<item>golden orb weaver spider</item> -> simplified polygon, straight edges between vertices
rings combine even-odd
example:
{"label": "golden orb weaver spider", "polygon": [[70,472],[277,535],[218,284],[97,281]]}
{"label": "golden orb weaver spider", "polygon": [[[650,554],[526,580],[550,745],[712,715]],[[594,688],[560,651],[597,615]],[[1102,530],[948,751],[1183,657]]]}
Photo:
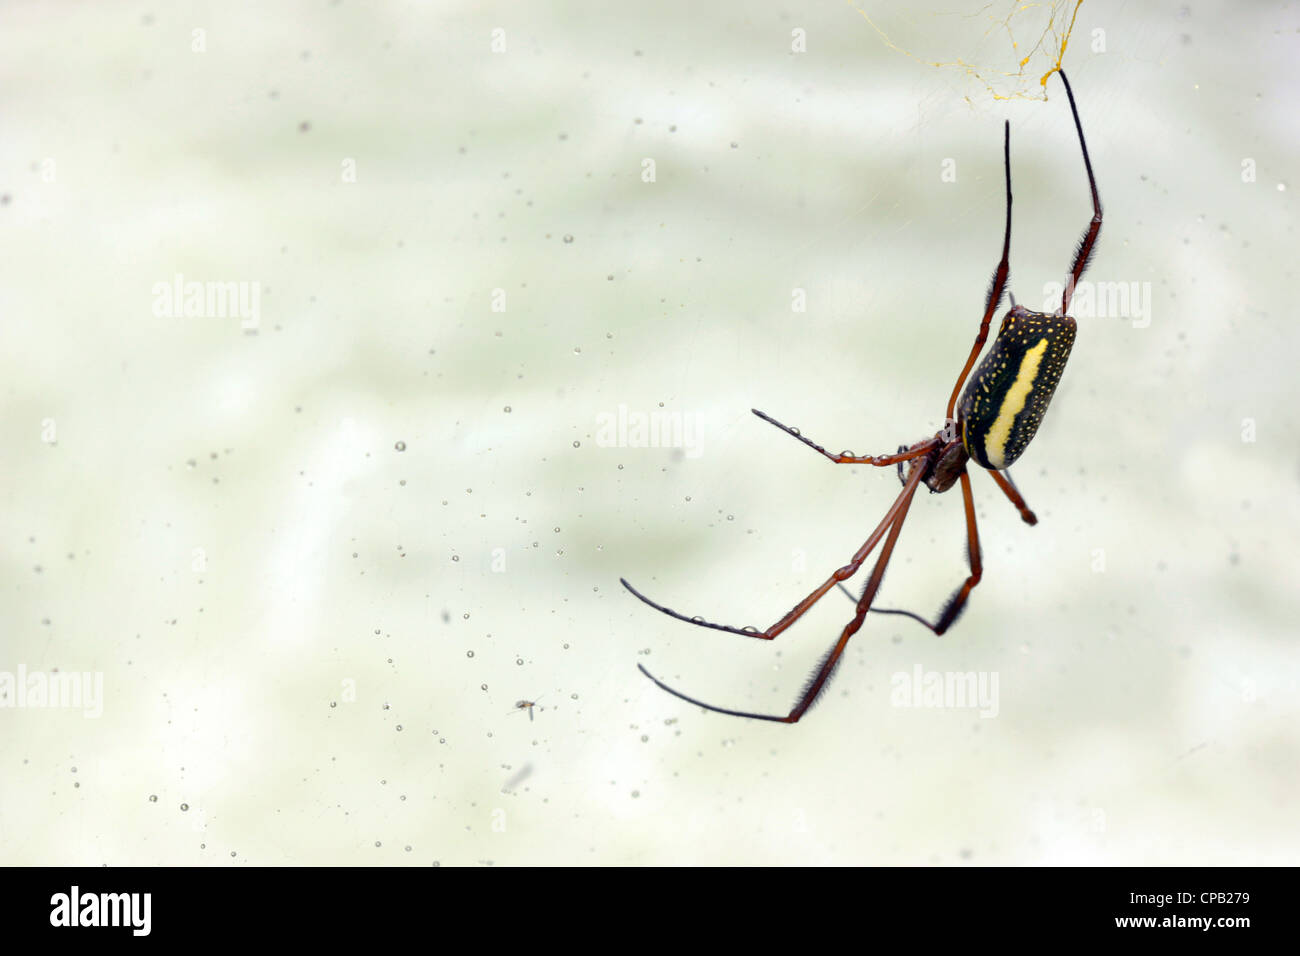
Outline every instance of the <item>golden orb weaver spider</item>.
{"label": "golden orb weaver spider", "polygon": [[[1087,173],[1094,214],[1078,245],[1065,282],[1060,309],[1052,313],[1037,313],[1015,303],[1014,295],[989,352],[971,374],[1007,285],[1012,203],[1008,121],[1004,125],[1004,164],[1006,191],[1006,221],[1001,259],[993,274],[978,335],[949,398],[943,431],[886,456],[856,456],[849,452],[834,454],[755,408],[752,412],[837,464],[896,465],[904,487],[877,527],[851,560],[768,629],[737,628],[683,615],[644,596],[622,577],[620,581],[636,598],[666,615],[698,626],[771,641],[790,627],[830,590],[855,574],[884,537],[884,546],[856,606],[856,613],[811,675],[798,701],[787,715],[769,715],[723,708],[705,703],[666,685],[640,664],[639,669],[661,689],[689,703],[722,714],[791,724],[799,721],[826,686],[851,637],[861,628],[868,612],[909,616],[940,636],[957,620],[983,573],[968,463],[972,460],[985,469],[1030,526],[1038,521],[1004,471],[1022,454],[1039,427],[1069,355],[1076,333],[1076,321],[1067,314],[1072,294],[1095,249],[1102,223],[1101,205],[1074,96],[1064,72],[1058,69],[1066,90]],[[969,575],[946,603],[935,625],[911,611],[871,607],[916,492],[923,483],[934,493],[943,493],[959,482],[962,488],[967,532]]]}

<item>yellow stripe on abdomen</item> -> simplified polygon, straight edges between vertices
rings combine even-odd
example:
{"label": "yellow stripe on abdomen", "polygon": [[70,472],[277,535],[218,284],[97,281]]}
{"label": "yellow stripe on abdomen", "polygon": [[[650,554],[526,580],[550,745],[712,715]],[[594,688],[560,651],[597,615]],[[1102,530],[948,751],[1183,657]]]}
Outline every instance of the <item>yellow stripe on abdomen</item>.
{"label": "yellow stripe on abdomen", "polygon": [[1048,339],[1042,338],[1039,343],[1025,353],[1015,380],[1007,391],[996,418],[989,429],[984,442],[984,448],[990,465],[999,470],[1006,465],[1006,445],[1016,418],[1023,410],[1038,375],[1039,366],[1049,344]]}

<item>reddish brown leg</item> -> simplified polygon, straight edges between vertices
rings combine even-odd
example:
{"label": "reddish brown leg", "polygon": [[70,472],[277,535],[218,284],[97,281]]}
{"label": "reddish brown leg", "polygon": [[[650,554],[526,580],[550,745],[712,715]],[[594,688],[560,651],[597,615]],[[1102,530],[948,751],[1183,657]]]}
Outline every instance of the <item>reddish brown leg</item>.
{"label": "reddish brown leg", "polygon": [[1004,124],[1004,161],[1006,192],[1006,221],[1002,257],[993,275],[986,301],[985,309],[978,335],[967,361],[954,387],[947,408],[947,418],[952,421],[959,393],[988,337],[991,319],[1001,301],[1009,274],[1009,245],[1011,233],[1011,211],[1012,199],[1009,157],[1009,121]]}
{"label": "reddish brown leg", "polygon": [[1030,525],[1034,525],[1038,522],[1035,514],[1028,508],[1024,500],[1012,482],[1008,473],[990,470],[989,473],[1011,502],[1019,511],[1024,522]]}
{"label": "reddish brown leg", "polygon": [[739,628],[710,622],[698,616],[690,617],[655,602],[639,592],[625,579],[619,578],[624,587],[645,604],[676,619],[703,627],[771,641],[793,624],[837,583],[853,577],[900,513],[905,513],[912,496],[925,470],[918,468],[873,533],[855,554],[848,564],[836,570],[827,580],[764,632],[752,627]]}
{"label": "reddish brown leg", "polygon": [[936,624],[931,624],[918,614],[906,610],[871,608],[876,613],[906,616],[922,624],[938,635],[942,635],[955,622],[962,612],[974,587],[978,585],[982,577],[982,568],[976,518],[969,474],[963,470],[960,477],[966,516],[968,555],[970,573],[966,580],[948,600]]}
{"label": "reddish brown leg", "polygon": [[927,439],[908,449],[900,449],[897,454],[882,456],[855,456],[850,451],[834,454],[802,435],[799,430],[785,425],[757,409],[750,409],[754,414],[785,432],[832,461],[839,464],[865,464],[879,467],[897,464],[920,457],[942,444],[942,439],[938,437]]}
{"label": "reddish brown leg", "polygon": [[1102,210],[1086,144],[1072,90],[1064,72],[1058,70],[1065,86],[1082,151],[1092,199],[1094,214],[1078,245],[1070,271],[1067,275],[1060,314],[1066,314],[1075,288],[1084,271],[1095,249],[1102,223]]}
{"label": "reddish brown leg", "polygon": [[[642,665],[638,665],[642,672],[663,690],[687,702],[708,710],[728,715],[775,722],[795,723],[808,711],[827,684],[850,639],[861,627],[878,590],[920,479],[921,469],[917,469],[887,516],[889,533],[857,608],[854,618],[846,625],[837,641],[813,673],[803,693],[789,714],[782,716],[745,712],[717,707],[688,696],[668,686],[656,678]],[[824,587],[823,594],[837,580],[833,577]]]}

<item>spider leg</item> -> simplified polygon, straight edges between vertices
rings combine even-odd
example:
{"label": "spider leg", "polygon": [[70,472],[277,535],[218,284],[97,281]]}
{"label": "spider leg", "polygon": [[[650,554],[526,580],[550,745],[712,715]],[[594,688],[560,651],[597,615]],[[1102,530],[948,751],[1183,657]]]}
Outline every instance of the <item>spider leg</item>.
{"label": "spider leg", "polygon": [[674,689],[653,676],[643,665],[638,665],[641,671],[663,690],[682,700],[711,711],[728,715],[789,724],[796,723],[811,707],[826,686],[850,639],[861,627],[878,590],[920,479],[921,470],[917,469],[886,518],[889,523],[889,533],[863,594],[857,602],[857,610],[854,617],[844,628],[839,638],[822,660],[810,678],[801,696],[789,713],[785,716],[760,714],[723,708],[708,704]]}
{"label": "spider leg", "polygon": [[991,476],[1011,502],[1019,511],[1024,522],[1030,525],[1034,525],[1038,522],[1036,516],[1028,507],[1012,481],[1008,472],[1000,472],[993,470],[988,470]]}
{"label": "spider leg", "polygon": [[952,421],[959,393],[977,358],[988,336],[991,319],[1003,296],[1009,274],[1008,256],[1011,233],[1011,214],[1012,198],[1009,153],[1009,120],[1004,126],[1004,161],[1006,192],[1006,221],[1002,256],[993,274],[978,335],[965,365],[954,387],[948,404],[946,417]]}
{"label": "spider leg", "polygon": [[[897,465],[897,471],[901,486],[906,484],[906,477],[905,475],[902,460]],[[900,445],[897,451],[901,453],[906,449],[906,446]]]}
{"label": "spider leg", "polygon": [[1072,295],[1095,249],[1102,223],[1102,210],[1086,144],[1072,90],[1063,70],[1058,70],[1064,83],[1081,147],[1089,184],[1094,214],[1078,244],[1070,271],[1067,275],[1059,314],[1063,315],[1067,313]]}
{"label": "spider leg", "polygon": [[970,481],[968,472],[964,471],[960,475],[960,479],[964,501],[967,530],[968,560],[970,573],[966,580],[954,593],[945,605],[936,624],[931,624],[924,618],[913,612],[895,609],[870,608],[876,613],[906,616],[922,624],[938,635],[942,635],[957,619],[963,611],[971,592],[979,583],[982,577],[982,567],[976,518]]}
{"label": "spider leg", "polygon": [[875,530],[847,564],[835,571],[826,581],[766,630],[760,631],[752,627],[741,628],[709,622],[698,616],[691,617],[659,604],[636,590],[626,579],[619,578],[624,587],[645,604],[675,619],[706,628],[767,640],[772,640],[791,626],[837,583],[852,578],[900,514],[906,512],[912,496],[924,473],[924,469],[916,469],[905,487]]}
{"label": "spider leg", "polygon": [[780,429],[837,464],[865,464],[880,467],[904,462],[921,456],[942,444],[942,440],[937,437],[925,440],[909,449],[901,445],[897,454],[883,456],[855,456],[850,452],[846,451],[837,455],[829,452],[823,447],[804,436],[796,429],[785,425],[757,409],[751,409],[755,415]]}

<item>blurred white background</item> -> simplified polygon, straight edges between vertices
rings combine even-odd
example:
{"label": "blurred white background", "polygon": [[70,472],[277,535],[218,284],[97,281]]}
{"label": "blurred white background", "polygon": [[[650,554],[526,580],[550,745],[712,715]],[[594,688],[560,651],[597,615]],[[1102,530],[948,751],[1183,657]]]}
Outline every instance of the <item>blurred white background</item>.
{"label": "blurred white background", "polygon": [[[0,18],[0,430],[0,672],[102,673],[102,713],[0,704],[0,861],[25,864],[1299,863],[1296,602],[1300,466],[1294,311],[1299,11],[1287,4],[1083,3],[1066,54],[1107,217],[1089,280],[1137,285],[1144,308],[1116,316],[1078,310],[1080,337],[1044,428],[1013,473],[1041,523],[1027,528],[985,474],[974,474],[986,574],[961,622],[942,639],[901,618],[870,618],[823,701],[795,727],[709,714],[660,692],[635,665],[717,705],[783,714],[852,609],[836,594],[773,644],[697,629],[657,614],[621,590],[621,574],[665,604],[728,623],[767,626],[858,548],[899,490],[892,471],[833,466],[749,414],[755,405],[832,448],[880,454],[934,432],[973,336],[1002,235],[1001,123],[1010,119],[1015,202],[1011,292],[1040,309],[1090,215],[1084,172],[1059,77],[1040,86],[1074,6],[747,3],[377,3],[7,4]],[[915,503],[880,602],[933,614],[964,575],[960,494],[922,495]],[[998,713],[891,705],[891,678],[915,670],[997,675]],[[165,314],[156,289],[177,277],[258,292],[258,316]],[[696,427],[692,449],[609,445],[597,424],[623,407]]]}

